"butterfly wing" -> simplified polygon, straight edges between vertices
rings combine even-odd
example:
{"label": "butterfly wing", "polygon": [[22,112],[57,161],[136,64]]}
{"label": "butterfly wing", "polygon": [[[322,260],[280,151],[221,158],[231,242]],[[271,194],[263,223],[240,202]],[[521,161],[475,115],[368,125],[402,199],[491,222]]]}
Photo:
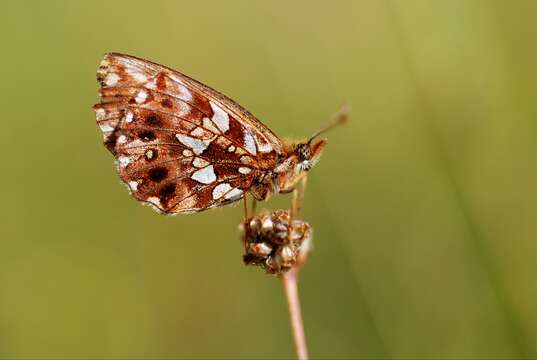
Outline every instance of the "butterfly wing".
{"label": "butterfly wing", "polygon": [[176,71],[144,60],[121,54],[106,54],[96,76],[101,85],[100,93],[101,102],[94,106],[98,123],[102,131],[105,145],[117,159],[120,176],[137,199],[150,203],[159,210],[168,213],[199,211],[233,202],[241,198],[250,188],[256,176],[274,167],[283,147],[278,137],[251,114],[235,102],[214,90]]}

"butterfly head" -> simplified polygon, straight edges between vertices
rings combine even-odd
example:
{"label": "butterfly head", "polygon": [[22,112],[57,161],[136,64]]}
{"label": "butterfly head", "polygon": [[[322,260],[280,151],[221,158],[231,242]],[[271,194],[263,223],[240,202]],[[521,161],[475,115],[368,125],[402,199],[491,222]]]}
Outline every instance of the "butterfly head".
{"label": "butterfly head", "polygon": [[326,139],[318,140],[314,142],[311,139],[303,142],[289,144],[287,154],[275,168],[273,177],[275,188],[277,192],[287,192],[292,190],[294,186],[304,175],[304,173],[308,171],[318,162],[326,144]]}
{"label": "butterfly head", "polygon": [[346,122],[350,108],[348,105],[344,105],[335,115],[328,125],[320,129],[311,136],[307,142],[299,143],[296,146],[294,151],[298,162],[298,170],[294,172],[296,173],[310,170],[319,160],[326,143],[325,139],[314,141],[318,136],[328,131],[334,127],[342,124]]}
{"label": "butterfly head", "polygon": [[326,140],[322,139],[315,142],[314,143],[312,139],[307,142],[297,144],[295,150],[295,154],[297,161],[297,173],[304,171],[308,171],[318,162],[326,144]]}
{"label": "butterfly head", "polygon": [[283,192],[291,190],[298,181],[303,177],[305,172],[308,171],[319,161],[327,141],[324,139],[317,140],[318,136],[335,127],[346,122],[349,109],[348,105],[344,105],[341,109],[335,116],[329,124],[316,132],[306,141],[293,144],[288,151],[287,155],[284,159],[275,169],[275,173],[278,174],[278,188]]}

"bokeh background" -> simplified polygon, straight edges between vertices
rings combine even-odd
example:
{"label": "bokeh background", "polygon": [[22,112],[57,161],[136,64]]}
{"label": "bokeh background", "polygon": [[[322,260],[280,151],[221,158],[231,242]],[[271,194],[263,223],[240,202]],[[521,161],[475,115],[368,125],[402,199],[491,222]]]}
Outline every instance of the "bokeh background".
{"label": "bokeh background", "polygon": [[[243,265],[237,227],[243,207],[233,206],[193,215],[165,217],[131,199],[117,176],[111,154],[103,147],[91,106],[98,101],[95,72],[105,51],[126,52],[176,68],[224,92],[252,111],[282,137],[306,137],[319,127],[346,101],[353,107],[350,123],[327,134],[329,143],[322,161],[310,174],[304,214],[315,230],[315,250],[300,279],[305,327],[311,355],[316,358],[537,358],[537,167],[537,69],[537,2],[530,0],[448,0],[442,1],[384,0],[315,2],[309,1],[37,1],[4,3],[0,17],[1,189],[3,204],[0,211],[0,358],[289,358],[294,356],[285,303],[278,279]],[[287,207],[289,196],[281,196],[263,205],[272,208]]]}

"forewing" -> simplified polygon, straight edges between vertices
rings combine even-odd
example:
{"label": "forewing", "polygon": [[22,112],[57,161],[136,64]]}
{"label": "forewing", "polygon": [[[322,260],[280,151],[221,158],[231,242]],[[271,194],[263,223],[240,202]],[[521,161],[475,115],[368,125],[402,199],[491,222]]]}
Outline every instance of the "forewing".
{"label": "forewing", "polygon": [[198,82],[168,68],[143,60],[120,54],[107,54],[101,64],[97,76],[100,83],[101,103],[94,106],[98,123],[103,133],[105,145],[117,159],[120,176],[137,199],[148,202],[161,211],[171,213],[203,210],[238,200],[249,190],[256,175],[274,167],[281,145],[279,139],[244,109],[224,96]]}

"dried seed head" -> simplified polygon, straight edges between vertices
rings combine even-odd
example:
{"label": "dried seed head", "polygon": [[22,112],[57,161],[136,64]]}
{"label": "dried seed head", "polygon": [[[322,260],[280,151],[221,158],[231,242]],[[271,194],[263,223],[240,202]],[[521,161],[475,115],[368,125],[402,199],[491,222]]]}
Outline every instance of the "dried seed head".
{"label": "dried seed head", "polygon": [[249,225],[251,229],[255,229],[257,231],[261,226],[261,221],[257,218],[252,218],[249,223]]}
{"label": "dried seed head", "polygon": [[289,223],[290,219],[289,212],[284,210],[277,210],[273,212],[264,211],[247,221],[245,226],[243,223],[240,228],[243,233],[243,237],[245,252],[243,259],[247,265],[256,265],[264,268],[268,273],[279,274],[287,271],[296,265],[301,264],[305,261],[306,255],[310,248],[311,240],[311,228],[309,224],[300,220],[294,220],[291,227]]}
{"label": "dried seed head", "polygon": [[249,244],[249,249],[248,251],[252,254],[258,257],[267,257],[272,251],[272,247],[266,243],[264,241],[263,243]]}
{"label": "dried seed head", "polygon": [[268,234],[272,232],[273,228],[273,222],[271,218],[269,217],[265,217],[261,222],[262,226],[261,230],[266,233]]}

